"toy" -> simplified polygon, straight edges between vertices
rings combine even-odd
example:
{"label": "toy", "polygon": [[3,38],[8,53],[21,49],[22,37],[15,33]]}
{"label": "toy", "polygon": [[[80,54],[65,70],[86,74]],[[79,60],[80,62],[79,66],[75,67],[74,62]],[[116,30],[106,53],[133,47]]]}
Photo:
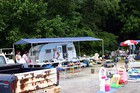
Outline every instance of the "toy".
{"label": "toy", "polygon": [[118,73],[120,76],[119,84],[126,84],[128,82],[127,79],[127,75],[126,70],[124,66],[122,66],[118,69]]}
{"label": "toy", "polygon": [[119,85],[120,77],[120,75],[118,74],[114,74],[111,80],[110,85],[112,88],[120,88],[118,87],[122,86],[124,85]]}
{"label": "toy", "polygon": [[100,91],[104,91],[105,93],[105,82],[104,78],[100,80]]}
{"label": "toy", "polygon": [[111,79],[107,78],[106,73],[106,69],[103,67],[101,67],[99,72],[99,76],[100,86],[100,91],[104,91],[105,92],[110,90],[110,80]]}
{"label": "toy", "polygon": [[107,91],[105,92],[110,91],[110,80],[111,79],[107,78],[105,80],[105,91]]}
{"label": "toy", "polygon": [[106,74],[107,71],[106,70],[104,67],[101,67],[99,71],[99,80],[101,80],[105,77],[106,78],[107,77]]}

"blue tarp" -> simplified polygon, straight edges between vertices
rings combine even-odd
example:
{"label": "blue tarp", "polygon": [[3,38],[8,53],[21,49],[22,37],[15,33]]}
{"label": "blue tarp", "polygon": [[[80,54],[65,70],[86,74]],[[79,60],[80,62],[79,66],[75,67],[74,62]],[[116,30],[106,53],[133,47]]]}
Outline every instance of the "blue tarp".
{"label": "blue tarp", "polygon": [[139,43],[140,43],[140,40],[135,40]]}
{"label": "blue tarp", "polygon": [[15,44],[26,44],[39,43],[51,43],[64,42],[70,42],[83,41],[98,41],[102,40],[102,39],[90,37],[66,37],[62,38],[40,38],[26,39],[22,39],[16,42]]}

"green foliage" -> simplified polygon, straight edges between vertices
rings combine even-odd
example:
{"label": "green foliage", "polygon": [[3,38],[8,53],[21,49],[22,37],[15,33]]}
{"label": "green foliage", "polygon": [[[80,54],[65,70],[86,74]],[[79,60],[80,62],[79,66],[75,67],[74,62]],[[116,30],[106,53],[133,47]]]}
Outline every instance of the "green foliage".
{"label": "green foliage", "polygon": [[6,37],[4,38],[2,38],[1,43],[7,42],[7,46],[5,45],[0,46],[3,47],[13,46],[12,45],[13,43],[22,38],[35,37],[39,37],[36,33],[35,31],[34,33],[34,28],[36,27],[36,23],[43,17],[46,12],[47,3],[41,2],[43,1],[34,2],[26,0],[21,0],[23,1],[17,0],[1,0],[0,3],[0,21],[0,34]]}
{"label": "green foliage", "polygon": [[46,20],[45,18],[37,22],[37,25],[35,29],[37,33],[38,32],[41,36],[42,35],[41,37],[62,37],[66,35],[65,32],[66,28],[67,30],[67,24],[66,26],[65,22],[63,22],[61,17],[58,15],[59,16],[55,16],[57,17],[50,20]]}
{"label": "green foliage", "polygon": [[[138,0],[0,0],[0,41],[1,45],[0,47],[12,47],[13,43],[14,43],[22,38],[34,38],[57,37],[69,37],[84,36],[88,36],[100,38],[104,40],[104,44],[105,48],[106,51],[113,50],[117,49],[118,44],[117,40],[121,41],[127,39],[131,38],[134,39],[138,39],[140,36],[139,30],[140,26],[140,5],[139,7],[140,1]],[[86,52],[86,54],[92,54],[96,52],[101,52],[101,42],[82,42],[81,45],[82,53]],[[134,35],[137,34],[137,36]]]}
{"label": "green foliage", "polygon": [[117,39],[118,37],[111,33],[106,32],[103,32],[99,33],[99,36],[105,39],[104,40],[105,51],[112,51],[116,49],[117,49],[118,45],[117,44]]}
{"label": "green foliage", "polygon": [[124,23],[123,33],[127,33],[126,34],[133,32],[133,31],[137,31],[139,29],[140,25],[140,18],[136,17],[135,18],[132,14],[126,21],[125,25]]}
{"label": "green foliage", "polygon": [[106,19],[110,17],[109,16],[116,13],[116,12],[119,8],[119,4],[120,0],[112,0],[114,1],[110,0],[84,0],[86,1],[82,4],[81,13],[83,18],[82,21],[82,25],[84,25],[85,27],[85,25],[91,28],[92,28],[93,31],[99,31],[104,27],[106,26]]}
{"label": "green foliage", "polygon": [[138,0],[123,0],[120,4],[120,15],[118,17],[123,24],[121,32],[121,34],[122,34],[126,35],[122,38],[125,40],[126,39],[138,39],[140,38],[139,34],[140,35],[139,31],[140,27],[140,5],[139,7],[140,1]]}

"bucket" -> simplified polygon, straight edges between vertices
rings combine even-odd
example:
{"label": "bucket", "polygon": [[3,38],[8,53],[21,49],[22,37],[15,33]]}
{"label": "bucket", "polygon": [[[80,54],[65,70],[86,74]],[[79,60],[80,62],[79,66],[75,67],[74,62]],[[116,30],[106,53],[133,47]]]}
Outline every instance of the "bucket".
{"label": "bucket", "polygon": [[94,74],[95,73],[95,69],[91,69],[91,73]]}

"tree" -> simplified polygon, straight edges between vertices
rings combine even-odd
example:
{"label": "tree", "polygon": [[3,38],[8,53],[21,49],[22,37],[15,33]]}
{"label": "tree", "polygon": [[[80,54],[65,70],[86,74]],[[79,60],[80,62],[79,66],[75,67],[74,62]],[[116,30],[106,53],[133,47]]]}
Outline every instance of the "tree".
{"label": "tree", "polygon": [[41,0],[37,2],[32,1],[30,0],[30,2],[27,0],[1,0],[0,3],[0,18],[1,22],[0,23],[0,31],[1,37],[5,37],[1,39],[1,43],[7,43],[7,45],[3,45],[0,47],[7,47],[12,46],[13,43],[18,40],[22,38],[35,37],[41,37],[38,33],[38,32],[33,29],[36,27],[36,23],[40,20],[41,20],[44,15],[45,17],[46,11],[47,3],[42,2]]}
{"label": "tree", "polygon": [[[136,3],[135,1],[130,1],[124,0],[120,2],[120,0],[1,0],[0,3],[0,34],[1,36],[0,43],[5,44],[5,41],[7,45],[1,45],[0,47],[5,47],[12,46],[13,43],[21,39],[22,38],[29,38],[62,37],[67,37],[86,36],[90,36],[94,37],[101,38],[104,40],[105,45],[105,49],[109,51],[112,46],[111,50],[115,50],[114,43],[117,47],[117,39],[121,36],[120,38],[124,37],[119,34],[121,33],[123,34],[127,32],[128,30],[128,34],[137,33],[138,33],[139,27],[139,8],[138,3],[137,6],[131,5],[131,7],[128,5],[134,2]],[[97,47],[101,44],[96,42],[88,43],[83,42],[81,46],[83,48],[86,48],[93,49],[96,51],[100,50],[101,47]],[[94,53],[92,51],[88,50],[87,49],[87,54],[92,53]],[[126,14],[131,14],[131,18],[129,15]],[[131,12],[127,10],[131,9]],[[83,50],[85,53],[85,49]]]}
{"label": "tree", "polygon": [[[110,21],[111,17],[114,17],[115,18],[116,13],[119,9],[119,4],[120,0],[112,0],[114,1],[110,0],[86,0],[82,3],[81,7],[81,11],[80,13],[82,16],[81,24],[82,28],[83,26],[91,29],[94,34],[95,38],[97,35],[97,37],[102,38],[105,42],[105,48],[106,50],[110,50],[110,47],[114,44],[116,44],[117,47],[117,39],[118,37],[116,33],[116,37],[113,33],[114,29],[108,29],[112,27],[112,23],[110,23]],[[113,50],[114,50],[117,48],[113,46],[112,49]],[[108,25],[109,22],[110,24]],[[96,45],[95,47],[97,47]]]}
{"label": "tree", "polygon": [[131,39],[139,39],[140,37],[139,28],[140,30],[140,11],[139,13],[140,9],[140,5],[139,7],[140,1],[138,0],[132,0],[134,1],[128,0],[123,0],[120,4],[121,7],[120,12],[119,18],[120,20],[123,24],[123,26],[121,32],[122,35],[120,36],[124,39],[122,40]]}

